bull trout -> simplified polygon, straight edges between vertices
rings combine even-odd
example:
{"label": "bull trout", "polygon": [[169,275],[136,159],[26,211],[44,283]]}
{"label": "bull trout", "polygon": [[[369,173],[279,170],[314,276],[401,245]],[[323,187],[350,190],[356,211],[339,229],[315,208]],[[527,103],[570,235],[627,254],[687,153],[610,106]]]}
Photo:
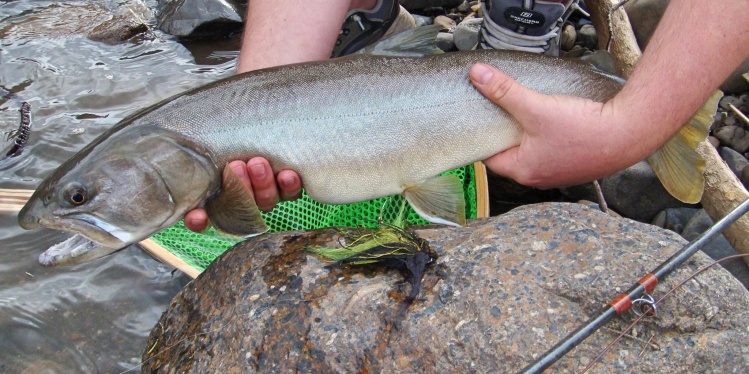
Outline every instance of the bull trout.
{"label": "bull trout", "polygon": [[[478,161],[519,144],[523,132],[513,117],[480,94],[469,81],[468,72],[473,63],[484,62],[502,70],[527,87],[545,94],[573,95],[603,102],[616,95],[624,81],[577,61],[517,52],[486,50],[432,55],[435,27],[424,26],[369,47],[365,53],[328,61],[290,65],[250,72],[223,79],[159,102],[122,120],[66,162],[44,180],[19,214],[19,224],[28,230],[39,226],[76,232],[76,236],[47,250],[39,259],[45,265],[77,263],[97,258],[139,241],[177,222],[189,209],[204,206],[214,227],[231,235],[250,236],[267,230],[252,195],[226,166],[229,161],[261,156],[268,159],[276,172],[285,168],[297,171],[309,196],[323,203],[346,204],[401,193],[416,212],[431,222],[454,225],[465,224],[461,183],[453,176],[436,177],[439,173]],[[650,162],[669,191],[682,201],[697,202],[702,194],[702,165],[693,147],[706,137],[711,120],[709,111],[700,114],[666,145],[667,151],[651,155]],[[412,58],[403,54],[429,55]]]}

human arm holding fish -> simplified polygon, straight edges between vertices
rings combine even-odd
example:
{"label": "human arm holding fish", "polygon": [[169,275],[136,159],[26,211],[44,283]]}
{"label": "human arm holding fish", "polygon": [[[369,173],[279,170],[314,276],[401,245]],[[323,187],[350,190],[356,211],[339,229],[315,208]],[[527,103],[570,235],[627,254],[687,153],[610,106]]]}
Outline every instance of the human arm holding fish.
{"label": "human arm holding fish", "polygon": [[522,184],[544,188],[568,186],[601,178],[643,160],[669,139],[695,112],[718,86],[749,54],[749,1],[715,3],[672,0],[636,69],[619,94],[604,104],[574,97],[542,95],[525,88],[504,74],[486,65],[475,65],[469,75],[479,91],[513,115],[523,127],[524,135],[521,144],[486,160],[487,167],[497,173],[511,178]]}

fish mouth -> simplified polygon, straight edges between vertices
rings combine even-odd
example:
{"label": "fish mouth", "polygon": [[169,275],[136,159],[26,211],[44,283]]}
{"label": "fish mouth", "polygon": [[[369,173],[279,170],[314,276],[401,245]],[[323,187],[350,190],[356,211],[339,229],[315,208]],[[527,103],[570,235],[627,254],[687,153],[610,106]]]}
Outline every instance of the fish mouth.
{"label": "fish mouth", "polygon": [[75,213],[56,218],[48,225],[42,221],[41,225],[52,228],[75,232],[74,236],[49,248],[39,256],[38,262],[45,266],[74,265],[90,261],[107,255],[117,251],[132,243],[134,236],[130,233],[115,225],[106,222],[89,214]]}
{"label": "fish mouth", "polygon": [[87,238],[80,234],[77,234],[70,238],[49,248],[39,256],[38,261],[41,265],[48,266],[71,265],[87,262],[104,256],[112,253],[122,248],[112,248],[104,246]]}

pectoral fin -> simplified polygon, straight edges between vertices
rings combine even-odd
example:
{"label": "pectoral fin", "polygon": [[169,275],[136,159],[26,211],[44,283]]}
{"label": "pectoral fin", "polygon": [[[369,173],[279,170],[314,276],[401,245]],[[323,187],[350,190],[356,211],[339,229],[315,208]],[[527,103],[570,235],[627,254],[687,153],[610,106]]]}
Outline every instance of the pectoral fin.
{"label": "pectoral fin", "polygon": [[208,200],[205,207],[211,222],[217,230],[226,234],[245,237],[257,235],[267,231],[268,227],[264,222],[259,209],[256,204],[252,190],[244,185],[230,168],[226,166],[223,172],[222,188],[219,194]]}
{"label": "pectoral fin", "polygon": [[465,214],[465,204],[462,186],[459,178],[452,174],[442,176],[434,177],[421,184],[406,188],[403,194],[406,199],[414,210],[421,216],[430,222],[456,226],[465,225],[466,221]]}
{"label": "pectoral fin", "polygon": [[690,121],[664,145],[648,158],[648,161],[663,185],[670,194],[681,201],[688,203],[698,203],[701,199],[704,187],[704,180],[703,173],[705,166],[705,161],[696,151],[697,145],[706,139],[712,122],[712,118],[717,109],[718,102],[722,96],[722,92],[716,91]]}

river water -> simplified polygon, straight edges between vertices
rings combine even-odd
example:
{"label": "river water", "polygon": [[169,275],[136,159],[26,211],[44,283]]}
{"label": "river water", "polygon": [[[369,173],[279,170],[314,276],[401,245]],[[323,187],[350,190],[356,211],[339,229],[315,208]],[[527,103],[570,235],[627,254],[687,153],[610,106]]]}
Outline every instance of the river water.
{"label": "river water", "polygon": [[[233,52],[238,45],[237,39],[183,44],[159,32],[142,34],[126,42],[111,45],[91,40],[81,33],[86,22],[99,17],[109,17],[109,11],[121,5],[114,1],[69,1],[64,3],[43,1],[0,1],[0,85],[24,98],[31,105],[32,133],[22,156],[0,162],[0,189],[33,189],[57,166],[118,121],[138,109],[185,90],[232,74],[234,69]],[[43,229],[25,231],[19,227],[14,214],[1,213],[0,221],[0,372],[7,373],[97,373],[115,373],[132,370],[137,372],[146,337],[172,298],[190,278],[155,260],[135,245],[102,259],[73,267],[45,268],[37,263],[37,256],[50,246],[67,238],[69,234]],[[19,122],[18,103],[0,98],[0,129],[5,133],[17,128]],[[2,145],[3,156],[11,144],[6,140]]]}

